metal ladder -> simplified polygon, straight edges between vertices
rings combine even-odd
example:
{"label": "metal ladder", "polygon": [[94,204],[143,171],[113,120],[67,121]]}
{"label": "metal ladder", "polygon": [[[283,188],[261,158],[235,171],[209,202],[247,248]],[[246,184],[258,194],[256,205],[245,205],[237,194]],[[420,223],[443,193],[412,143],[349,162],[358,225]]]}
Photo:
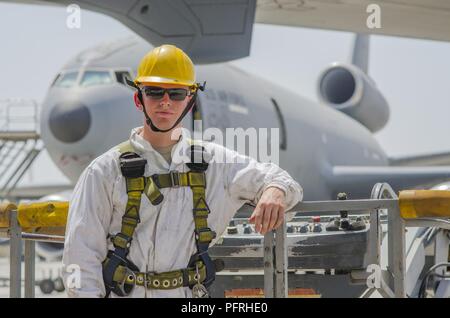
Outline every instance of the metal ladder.
{"label": "metal ladder", "polygon": [[0,100],[0,198],[4,199],[6,198],[11,199],[10,195],[43,148],[43,143],[38,132],[38,105],[34,100],[20,99],[7,99],[5,100]]}

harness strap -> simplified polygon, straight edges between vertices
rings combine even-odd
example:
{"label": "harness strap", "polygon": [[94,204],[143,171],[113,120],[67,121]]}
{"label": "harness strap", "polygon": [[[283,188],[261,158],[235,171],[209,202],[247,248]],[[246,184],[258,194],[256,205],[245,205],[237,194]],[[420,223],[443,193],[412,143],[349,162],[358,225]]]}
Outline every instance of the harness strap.
{"label": "harness strap", "polygon": [[[138,268],[130,261],[127,258],[135,230],[140,221],[139,213],[142,194],[145,188],[145,179],[143,176],[145,170],[146,160],[131,152],[123,152],[120,157],[120,168],[122,173],[126,180],[126,189],[128,197],[125,212],[122,218],[122,224],[120,232],[113,236],[112,240],[114,247],[114,251],[109,251],[106,258],[102,263],[103,271],[103,276],[106,292],[106,298],[112,292],[120,296],[124,296],[130,293],[133,287],[132,285],[126,285],[122,282],[118,283],[114,279],[115,274],[120,266],[125,267],[130,271],[138,270]],[[122,151],[127,146],[122,144]]]}
{"label": "harness strap", "polygon": [[161,273],[154,273],[150,272],[146,273],[137,271],[131,272],[124,266],[119,266],[114,274],[113,280],[117,282],[124,282],[126,284],[142,286],[151,289],[174,289],[182,287],[186,287],[194,285],[198,281],[203,282],[206,278],[206,267],[202,262],[198,262],[198,277],[197,274],[197,270],[195,267]]}
{"label": "harness strap", "polygon": [[196,172],[192,171],[186,172],[171,171],[170,173],[164,174],[156,174],[147,178],[153,180],[158,188],[166,188],[183,186],[196,187],[206,187],[206,175],[202,172]]}

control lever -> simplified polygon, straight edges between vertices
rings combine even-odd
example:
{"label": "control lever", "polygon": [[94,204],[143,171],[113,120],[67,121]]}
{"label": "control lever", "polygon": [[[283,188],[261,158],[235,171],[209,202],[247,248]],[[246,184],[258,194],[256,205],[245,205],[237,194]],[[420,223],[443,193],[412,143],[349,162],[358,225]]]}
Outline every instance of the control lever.
{"label": "control lever", "polygon": [[[351,230],[351,226],[350,222],[348,218],[348,211],[344,210],[340,211],[339,210],[340,216],[340,228],[342,228],[344,230]],[[347,200],[347,194],[345,193],[339,193],[337,197],[338,200]]]}
{"label": "control lever", "polygon": [[355,221],[351,223],[351,229],[354,231],[364,230],[366,227],[366,225],[363,218],[361,217],[357,217]]}

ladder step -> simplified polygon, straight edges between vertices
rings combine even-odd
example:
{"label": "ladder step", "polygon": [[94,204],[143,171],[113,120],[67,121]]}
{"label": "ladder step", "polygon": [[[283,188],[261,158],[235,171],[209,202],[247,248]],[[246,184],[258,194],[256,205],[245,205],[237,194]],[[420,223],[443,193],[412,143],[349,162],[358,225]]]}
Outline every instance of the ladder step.
{"label": "ladder step", "polygon": [[21,141],[36,140],[40,139],[40,138],[39,134],[35,131],[0,131],[0,139],[7,141]]}
{"label": "ladder step", "polygon": [[29,168],[42,149],[42,144],[38,130],[39,119],[38,118],[38,106],[37,101],[20,98],[12,98],[8,99],[0,99],[0,187],[2,194],[2,198],[6,197],[15,187]]}

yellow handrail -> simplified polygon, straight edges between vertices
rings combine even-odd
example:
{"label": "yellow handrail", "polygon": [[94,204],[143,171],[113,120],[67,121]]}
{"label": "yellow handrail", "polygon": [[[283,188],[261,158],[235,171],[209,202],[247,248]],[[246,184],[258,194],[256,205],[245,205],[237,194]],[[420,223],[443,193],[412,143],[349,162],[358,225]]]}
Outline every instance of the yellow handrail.
{"label": "yellow handrail", "polygon": [[427,217],[450,218],[450,191],[440,190],[406,190],[404,191],[400,191],[399,198],[399,202],[400,214],[402,218],[407,219]]}
{"label": "yellow handrail", "polygon": [[[17,206],[13,203],[5,201],[0,204],[0,228],[9,228],[10,222],[10,212],[17,209],[18,219],[19,224],[25,232],[42,232],[63,233],[66,226],[69,205],[69,201],[55,201],[43,202],[21,203]],[[405,219],[427,217],[450,218],[450,191],[438,190],[405,190],[399,192],[399,200],[400,216]]]}
{"label": "yellow handrail", "polygon": [[53,202],[44,202],[22,203],[17,206],[15,204],[8,202],[4,202],[0,204],[0,228],[9,228],[10,224],[10,212],[13,210],[17,210],[17,214],[18,222],[24,232],[58,235],[64,235],[67,219],[69,202],[51,201]]}

